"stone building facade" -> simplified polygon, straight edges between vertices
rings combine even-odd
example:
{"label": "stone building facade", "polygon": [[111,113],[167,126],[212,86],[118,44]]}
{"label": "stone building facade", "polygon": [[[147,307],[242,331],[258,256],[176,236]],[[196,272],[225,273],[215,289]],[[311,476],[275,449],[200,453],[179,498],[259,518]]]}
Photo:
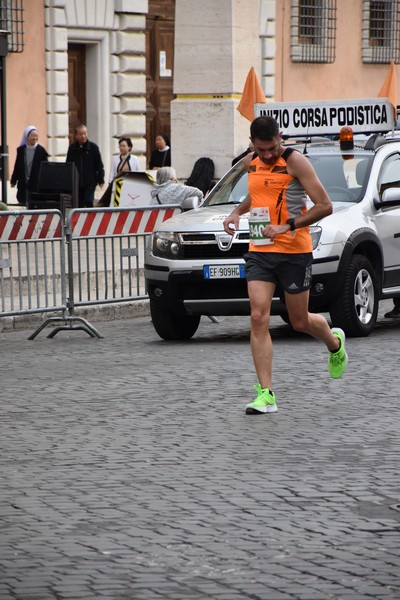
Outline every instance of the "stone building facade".
{"label": "stone building facade", "polygon": [[124,134],[131,135],[136,154],[140,157],[142,168],[146,167],[144,157],[146,147],[145,136],[146,89],[145,68],[145,21],[148,3],[144,0],[85,0],[45,0],[46,82],[48,141],[48,150],[55,159],[62,159],[65,154],[66,138],[69,129],[68,116],[68,45],[76,42],[86,46],[86,81],[87,125],[91,137],[102,149],[105,162],[109,162],[107,157],[118,150],[114,139]]}
{"label": "stone building facade", "polygon": [[[86,116],[90,139],[99,144],[107,172],[120,135],[130,135],[142,169],[146,168],[155,130],[150,121],[157,112],[150,100],[150,91],[157,100],[157,86],[167,90],[159,101],[171,135],[173,163],[180,178],[185,180],[197,158],[208,155],[215,161],[217,178],[227,170],[233,157],[248,146],[249,122],[236,111],[248,71],[254,65],[268,100],[291,101],[375,97],[386,75],[390,59],[400,64],[400,0],[383,0],[381,14],[372,0],[276,0],[168,0],[18,0],[24,7],[24,52],[7,54],[7,138],[10,156],[9,172],[13,165],[16,149],[25,126],[32,123],[39,127],[41,143],[46,146],[53,160],[64,160],[68,146],[75,99],[79,106],[79,90],[84,89]],[[149,18],[152,14],[156,24],[163,20],[168,27],[157,29],[153,38],[149,33]]]}

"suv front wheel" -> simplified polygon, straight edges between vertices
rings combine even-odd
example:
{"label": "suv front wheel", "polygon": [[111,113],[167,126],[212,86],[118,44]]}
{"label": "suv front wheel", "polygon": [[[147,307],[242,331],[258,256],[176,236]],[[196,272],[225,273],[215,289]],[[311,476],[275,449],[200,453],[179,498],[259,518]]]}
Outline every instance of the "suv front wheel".
{"label": "suv front wheel", "polygon": [[200,316],[178,315],[168,310],[161,307],[154,302],[150,300],[150,312],[153,325],[158,335],[163,339],[168,341],[177,340],[186,340],[191,338],[197,330],[200,322]]}
{"label": "suv front wheel", "polygon": [[342,327],[348,337],[359,337],[368,336],[372,331],[376,323],[377,317],[379,300],[377,276],[369,260],[365,257],[361,255],[353,255],[349,263],[344,279],[343,285],[337,300],[331,305],[329,310],[331,319],[334,326]]}

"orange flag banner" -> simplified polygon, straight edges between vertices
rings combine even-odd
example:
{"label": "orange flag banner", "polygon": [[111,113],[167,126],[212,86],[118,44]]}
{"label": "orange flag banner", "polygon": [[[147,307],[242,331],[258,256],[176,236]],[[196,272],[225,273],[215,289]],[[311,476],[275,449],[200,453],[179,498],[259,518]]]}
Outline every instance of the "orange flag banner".
{"label": "orange flag banner", "polygon": [[384,82],[378,94],[378,97],[387,97],[392,106],[393,104],[395,121],[397,117],[397,79],[395,65],[393,60],[391,60],[390,67]]}
{"label": "orange flag banner", "polygon": [[247,76],[241,99],[236,109],[246,118],[250,121],[254,121],[254,103],[266,103],[266,98],[253,66]]}

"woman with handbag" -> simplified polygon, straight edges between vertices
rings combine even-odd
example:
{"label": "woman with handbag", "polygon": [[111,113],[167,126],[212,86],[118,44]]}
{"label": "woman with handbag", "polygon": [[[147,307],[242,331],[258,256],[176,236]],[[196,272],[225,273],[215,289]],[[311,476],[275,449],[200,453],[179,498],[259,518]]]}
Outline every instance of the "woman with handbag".
{"label": "woman with handbag", "polygon": [[121,137],[118,142],[119,144],[119,155],[114,156],[112,163],[109,178],[109,184],[103,195],[97,204],[97,206],[103,207],[107,207],[111,206],[112,191],[115,180],[123,176],[125,172],[141,170],[137,157],[131,154],[131,152],[133,145],[131,139],[128,137]]}
{"label": "woman with handbag", "polygon": [[119,155],[115,156],[112,163],[109,179],[109,183],[112,183],[115,178],[121,176],[124,172],[131,171],[140,171],[140,166],[137,157],[131,154],[132,148],[133,147],[131,139],[128,137],[121,137],[118,142],[119,146]]}

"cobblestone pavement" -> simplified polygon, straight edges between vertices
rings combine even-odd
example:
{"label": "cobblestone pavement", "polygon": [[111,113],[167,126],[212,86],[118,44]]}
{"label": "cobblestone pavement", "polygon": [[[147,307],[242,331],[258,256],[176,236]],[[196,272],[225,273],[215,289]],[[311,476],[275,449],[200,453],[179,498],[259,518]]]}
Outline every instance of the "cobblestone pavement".
{"label": "cobblestone pavement", "polygon": [[348,340],[350,363],[344,379],[333,382],[327,375],[324,345],[308,337],[293,333],[277,316],[273,320],[275,389],[280,412],[255,418],[244,414],[243,405],[253,397],[254,374],[250,355],[248,318],[221,318],[219,325],[203,318],[197,336],[185,343],[166,343],[158,339],[147,316],[97,324],[105,339],[92,339],[83,332],[61,332],[51,340],[44,334],[29,342],[26,330],[0,334],[2,365],[0,400],[1,489],[0,508],[0,600],[209,600],[355,600],[400,598],[400,512],[393,507],[400,504],[399,441],[400,400],[398,379],[400,322],[381,320],[370,338]]}

